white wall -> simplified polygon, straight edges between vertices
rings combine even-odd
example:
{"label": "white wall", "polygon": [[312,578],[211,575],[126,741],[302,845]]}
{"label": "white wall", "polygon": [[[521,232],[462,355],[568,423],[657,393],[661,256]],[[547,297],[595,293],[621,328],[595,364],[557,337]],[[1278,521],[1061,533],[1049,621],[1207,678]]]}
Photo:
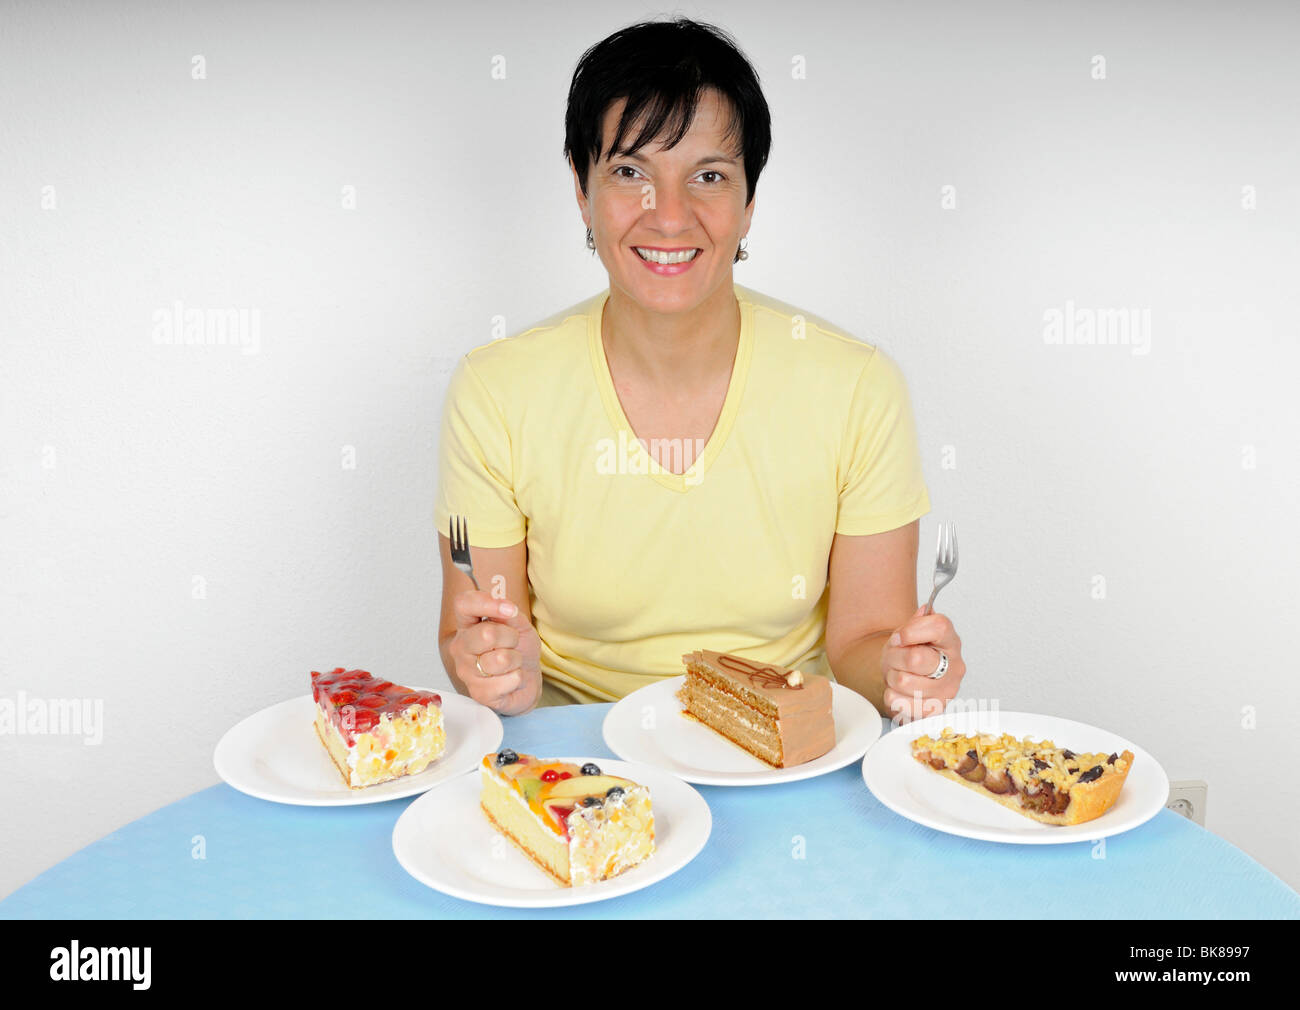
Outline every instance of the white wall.
{"label": "white wall", "polygon": [[[653,9],[602,4],[461,6],[280,3],[175,10],[171,5],[7,5],[0,15],[0,367],[3,499],[0,600],[0,697],[91,698],[103,703],[103,739],[0,735],[6,817],[0,836],[0,895],[120,825],[216,781],[210,751],[226,727],[258,708],[305,690],[311,667],[359,664],[399,680],[444,685],[434,637],[440,586],[431,518],[441,397],[454,360],[489,337],[494,315],[512,332],[601,288],[561,159],[563,103],[572,66],[585,46]],[[1299,181],[1297,13],[1282,3],[1221,11],[1193,5],[893,4],[781,4],[711,3],[702,13],[732,30],[758,65],[773,112],[775,142],[738,281],[826,317],[897,356],[912,387],[934,509],[921,528],[927,555],[938,519],[958,521],[962,573],[940,600],[965,637],[971,695],[1100,724],[1138,740],[1177,778],[1209,780],[1208,826],[1298,886],[1297,805],[1279,801],[1300,695],[1290,656],[1295,607]],[[1046,344],[1044,312],[1074,306],[1150,310],[1150,348]],[[157,344],[153,314],[179,300],[188,308],[257,310],[258,348]],[[506,56],[507,79],[490,78],[493,55]],[[940,208],[944,185],[956,186],[957,208]],[[355,186],[356,209],[341,208],[342,186]],[[793,57],[806,58],[807,79],[791,79]]]}

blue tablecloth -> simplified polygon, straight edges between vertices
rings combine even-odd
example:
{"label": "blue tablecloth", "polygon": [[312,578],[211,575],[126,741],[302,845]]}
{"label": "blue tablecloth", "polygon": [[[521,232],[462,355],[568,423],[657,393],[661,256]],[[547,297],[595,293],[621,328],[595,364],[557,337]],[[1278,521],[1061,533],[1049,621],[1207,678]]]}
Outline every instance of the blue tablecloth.
{"label": "blue tablecloth", "polygon": [[[1090,842],[1038,847],[965,840],[912,823],[879,804],[862,782],[859,762],[835,773],[786,785],[751,788],[698,787],[713,811],[713,832],[705,848],[689,865],[661,882],[630,895],[567,909],[517,910],[470,903],[435,892],[410,877],[398,864],[390,847],[393,825],[413,798],[347,808],[295,807],[253,799],[221,783],[130,823],[53,867],[0,902],[0,918],[469,918],[933,917],[1096,918],[1300,918],[1300,895],[1236,847],[1166,809],[1139,829],[1106,839],[1104,859],[1094,858]],[[608,705],[549,707],[506,721],[506,744],[523,751],[612,757],[599,733]],[[206,859],[192,858],[193,837],[205,839]],[[798,859],[795,835],[804,839]]]}

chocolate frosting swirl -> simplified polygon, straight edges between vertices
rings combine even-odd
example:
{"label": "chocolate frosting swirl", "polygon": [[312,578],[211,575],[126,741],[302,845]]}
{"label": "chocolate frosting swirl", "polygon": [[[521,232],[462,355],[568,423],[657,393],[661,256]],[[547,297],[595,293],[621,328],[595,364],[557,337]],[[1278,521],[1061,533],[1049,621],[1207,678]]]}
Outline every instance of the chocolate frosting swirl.
{"label": "chocolate frosting swirl", "polygon": [[786,679],[786,674],[781,667],[753,663],[743,658],[723,653],[717,659],[715,664],[737,674],[745,676],[755,685],[771,689],[802,690],[802,684],[797,687],[790,685]]}

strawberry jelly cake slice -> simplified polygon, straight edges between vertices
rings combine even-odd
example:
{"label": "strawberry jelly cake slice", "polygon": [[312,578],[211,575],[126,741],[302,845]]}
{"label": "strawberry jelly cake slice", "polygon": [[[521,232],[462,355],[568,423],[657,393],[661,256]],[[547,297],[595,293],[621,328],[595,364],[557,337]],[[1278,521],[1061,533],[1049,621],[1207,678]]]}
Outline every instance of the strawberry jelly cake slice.
{"label": "strawberry jelly cake slice", "polygon": [[444,752],[446,740],[439,694],[416,690],[376,678],[366,671],[338,668],[328,673],[311,672],[312,690],[316,707],[315,730],[349,788],[361,788],[422,772]]}

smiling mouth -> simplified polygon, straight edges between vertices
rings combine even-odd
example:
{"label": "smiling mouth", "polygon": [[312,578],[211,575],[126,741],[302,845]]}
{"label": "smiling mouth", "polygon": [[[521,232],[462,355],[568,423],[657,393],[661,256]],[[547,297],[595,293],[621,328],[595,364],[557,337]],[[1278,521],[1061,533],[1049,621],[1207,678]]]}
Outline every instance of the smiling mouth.
{"label": "smiling mouth", "polygon": [[689,262],[695,258],[702,250],[698,249],[686,249],[669,251],[649,249],[641,247],[633,247],[636,252],[644,261],[661,265],[670,265]]}

